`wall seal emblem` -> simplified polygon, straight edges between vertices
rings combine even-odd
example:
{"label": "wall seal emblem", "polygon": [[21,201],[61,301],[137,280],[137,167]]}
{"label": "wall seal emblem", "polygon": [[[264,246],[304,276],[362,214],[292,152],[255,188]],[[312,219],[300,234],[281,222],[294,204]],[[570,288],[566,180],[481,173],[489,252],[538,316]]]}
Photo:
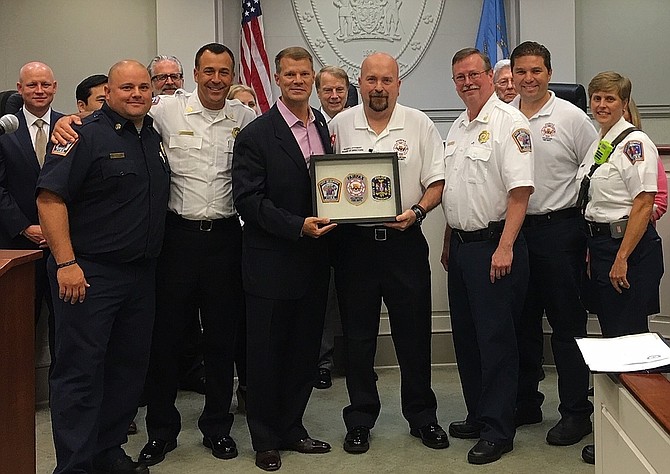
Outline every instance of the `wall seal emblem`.
{"label": "wall seal emblem", "polygon": [[379,50],[390,54],[398,61],[401,79],[416,67],[430,45],[439,24],[445,0],[291,0],[295,16],[302,33],[313,53],[322,65],[337,65],[347,72],[351,81],[356,85],[360,70],[360,65],[364,58]]}

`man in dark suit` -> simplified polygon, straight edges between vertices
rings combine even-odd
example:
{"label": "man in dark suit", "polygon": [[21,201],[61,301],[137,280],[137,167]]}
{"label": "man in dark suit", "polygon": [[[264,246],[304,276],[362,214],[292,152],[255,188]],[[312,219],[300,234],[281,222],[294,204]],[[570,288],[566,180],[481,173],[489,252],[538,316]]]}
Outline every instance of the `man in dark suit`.
{"label": "man in dark suit", "polygon": [[19,127],[14,133],[0,136],[0,248],[11,249],[42,249],[44,253],[43,257],[36,265],[36,284],[35,319],[36,323],[41,311],[42,301],[46,300],[49,311],[49,339],[51,355],[53,359],[53,312],[45,263],[49,253],[48,245],[44,237],[39,223],[35,198],[35,188],[45,154],[47,141],[55,121],[63,115],[50,109],[57,87],[51,67],[39,62],[31,62],[24,65],[20,70],[17,90],[24,102],[23,108],[16,113],[19,120]]}
{"label": "man in dark suit", "polygon": [[310,453],[324,453],[330,450],[330,444],[310,438],[301,421],[312,389],[322,333],[329,275],[327,240],[321,237],[335,227],[328,219],[313,217],[309,169],[311,156],[332,152],[326,123],[321,113],[308,105],[314,79],[312,56],[303,48],[293,47],[280,51],[275,59],[275,80],[282,94],[273,108],[240,131],[235,143],[233,165],[233,194],[236,208],[244,221],[242,268],[247,310],[248,362],[247,418],[258,468],[273,472],[281,467],[279,449]]}

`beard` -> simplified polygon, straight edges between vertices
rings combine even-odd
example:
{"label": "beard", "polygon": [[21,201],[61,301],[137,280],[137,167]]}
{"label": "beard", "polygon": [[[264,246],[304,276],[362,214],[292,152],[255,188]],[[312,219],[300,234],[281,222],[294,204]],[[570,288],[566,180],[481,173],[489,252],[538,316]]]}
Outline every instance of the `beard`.
{"label": "beard", "polygon": [[373,111],[378,112],[384,111],[388,108],[389,104],[388,96],[378,95],[369,95],[369,106]]}

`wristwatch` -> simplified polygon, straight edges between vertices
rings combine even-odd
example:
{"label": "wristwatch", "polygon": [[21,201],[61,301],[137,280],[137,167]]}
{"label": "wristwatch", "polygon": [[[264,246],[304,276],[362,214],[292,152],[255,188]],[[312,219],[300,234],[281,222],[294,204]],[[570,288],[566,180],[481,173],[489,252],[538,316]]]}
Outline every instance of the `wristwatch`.
{"label": "wristwatch", "polygon": [[411,210],[415,213],[416,219],[414,225],[420,226],[425,218],[426,216],[426,212],[420,205],[416,204],[411,207]]}

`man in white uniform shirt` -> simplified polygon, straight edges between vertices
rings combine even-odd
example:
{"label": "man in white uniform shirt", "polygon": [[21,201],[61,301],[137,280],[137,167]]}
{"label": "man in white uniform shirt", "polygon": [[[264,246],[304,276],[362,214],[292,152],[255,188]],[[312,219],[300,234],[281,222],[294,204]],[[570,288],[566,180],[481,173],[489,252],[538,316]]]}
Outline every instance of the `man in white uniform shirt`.
{"label": "man in white uniform shirt", "polygon": [[[140,452],[139,461],[146,465],[154,465],[164,460],[166,454],[174,449],[182,424],[175,402],[179,378],[178,361],[182,339],[192,316],[189,310],[195,302],[199,308],[203,332],[206,381],[204,408],[198,422],[205,444],[216,458],[229,459],[238,455],[236,444],[229,435],[233,420],[230,410],[233,390],[233,366],[237,325],[244,314],[244,296],[241,277],[241,226],[233,205],[231,176],[233,148],[236,134],[256,117],[254,112],[237,101],[227,102],[226,97],[234,78],[234,55],[230,49],[220,43],[210,43],[200,48],[195,57],[194,81],[198,84],[195,93],[156,96],[150,111],[154,126],[161,135],[171,170],[170,189],[164,241],[157,268],[156,312],[149,369],[146,384],[148,442]],[[55,129],[54,138],[63,144],[76,138],[74,131],[65,123]],[[78,121],[77,117],[69,116],[67,122]]]}
{"label": "man in white uniform shirt", "polygon": [[511,103],[529,119],[535,157],[535,191],[530,198],[523,229],[529,252],[530,272],[529,286],[520,323],[517,328],[517,340],[519,352],[519,380],[515,420],[516,426],[541,422],[544,396],[538,389],[538,375],[542,371],[543,336],[542,318],[545,313],[552,328],[551,345],[558,375],[559,411],[562,419],[547,433],[547,443],[554,445],[573,445],[592,431],[590,416],[594,408],[588,398],[589,372],[574,338],[586,336],[587,313],[581,301],[580,294],[585,273],[586,251],[586,237],[581,227],[583,221],[576,203],[578,190],[574,183],[579,166],[591,145],[597,139],[597,133],[588,116],[576,106],[555,96],[548,88],[552,73],[550,52],[541,44],[528,41],[516,46],[511,56],[512,71],[519,94]]}
{"label": "man in white uniform shirt", "polygon": [[518,356],[515,333],[515,323],[521,312],[528,279],[528,253],[520,230],[524,218],[529,197],[533,190],[533,155],[528,122],[519,111],[499,100],[495,93],[489,58],[474,48],[466,48],[456,53],[452,60],[453,79],[459,96],[467,107],[453,124],[447,137],[445,164],[446,181],[442,201],[446,222],[442,264],[448,272],[448,290],[455,351],[467,410],[467,420],[451,423],[449,433],[454,437],[480,440],[468,453],[468,462],[475,464],[484,464],[498,460],[503,454],[512,450],[515,431],[514,416],[518,370]]}
{"label": "man in white uniform shirt", "polygon": [[345,343],[347,382],[350,404],[342,411],[347,431],[343,449],[352,453],[361,453],[369,450],[369,435],[381,409],[373,368],[382,298],[388,308],[394,344],[401,372],[401,395],[402,411],[409,424],[411,435],[421,438],[426,446],[437,449],[449,447],[448,437],[436,420],[437,401],[431,387],[431,300],[428,246],[419,225],[428,212],[439,204],[444,183],[441,137],[431,120],[423,112],[397,104],[400,86],[398,65],[394,58],[384,53],[374,53],[362,62],[359,84],[363,103],[340,113],[329,124],[336,153],[369,152],[398,152],[398,157],[403,211],[394,222],[378,226],[341,225],[339,229],[340,248],[335,267]]}

